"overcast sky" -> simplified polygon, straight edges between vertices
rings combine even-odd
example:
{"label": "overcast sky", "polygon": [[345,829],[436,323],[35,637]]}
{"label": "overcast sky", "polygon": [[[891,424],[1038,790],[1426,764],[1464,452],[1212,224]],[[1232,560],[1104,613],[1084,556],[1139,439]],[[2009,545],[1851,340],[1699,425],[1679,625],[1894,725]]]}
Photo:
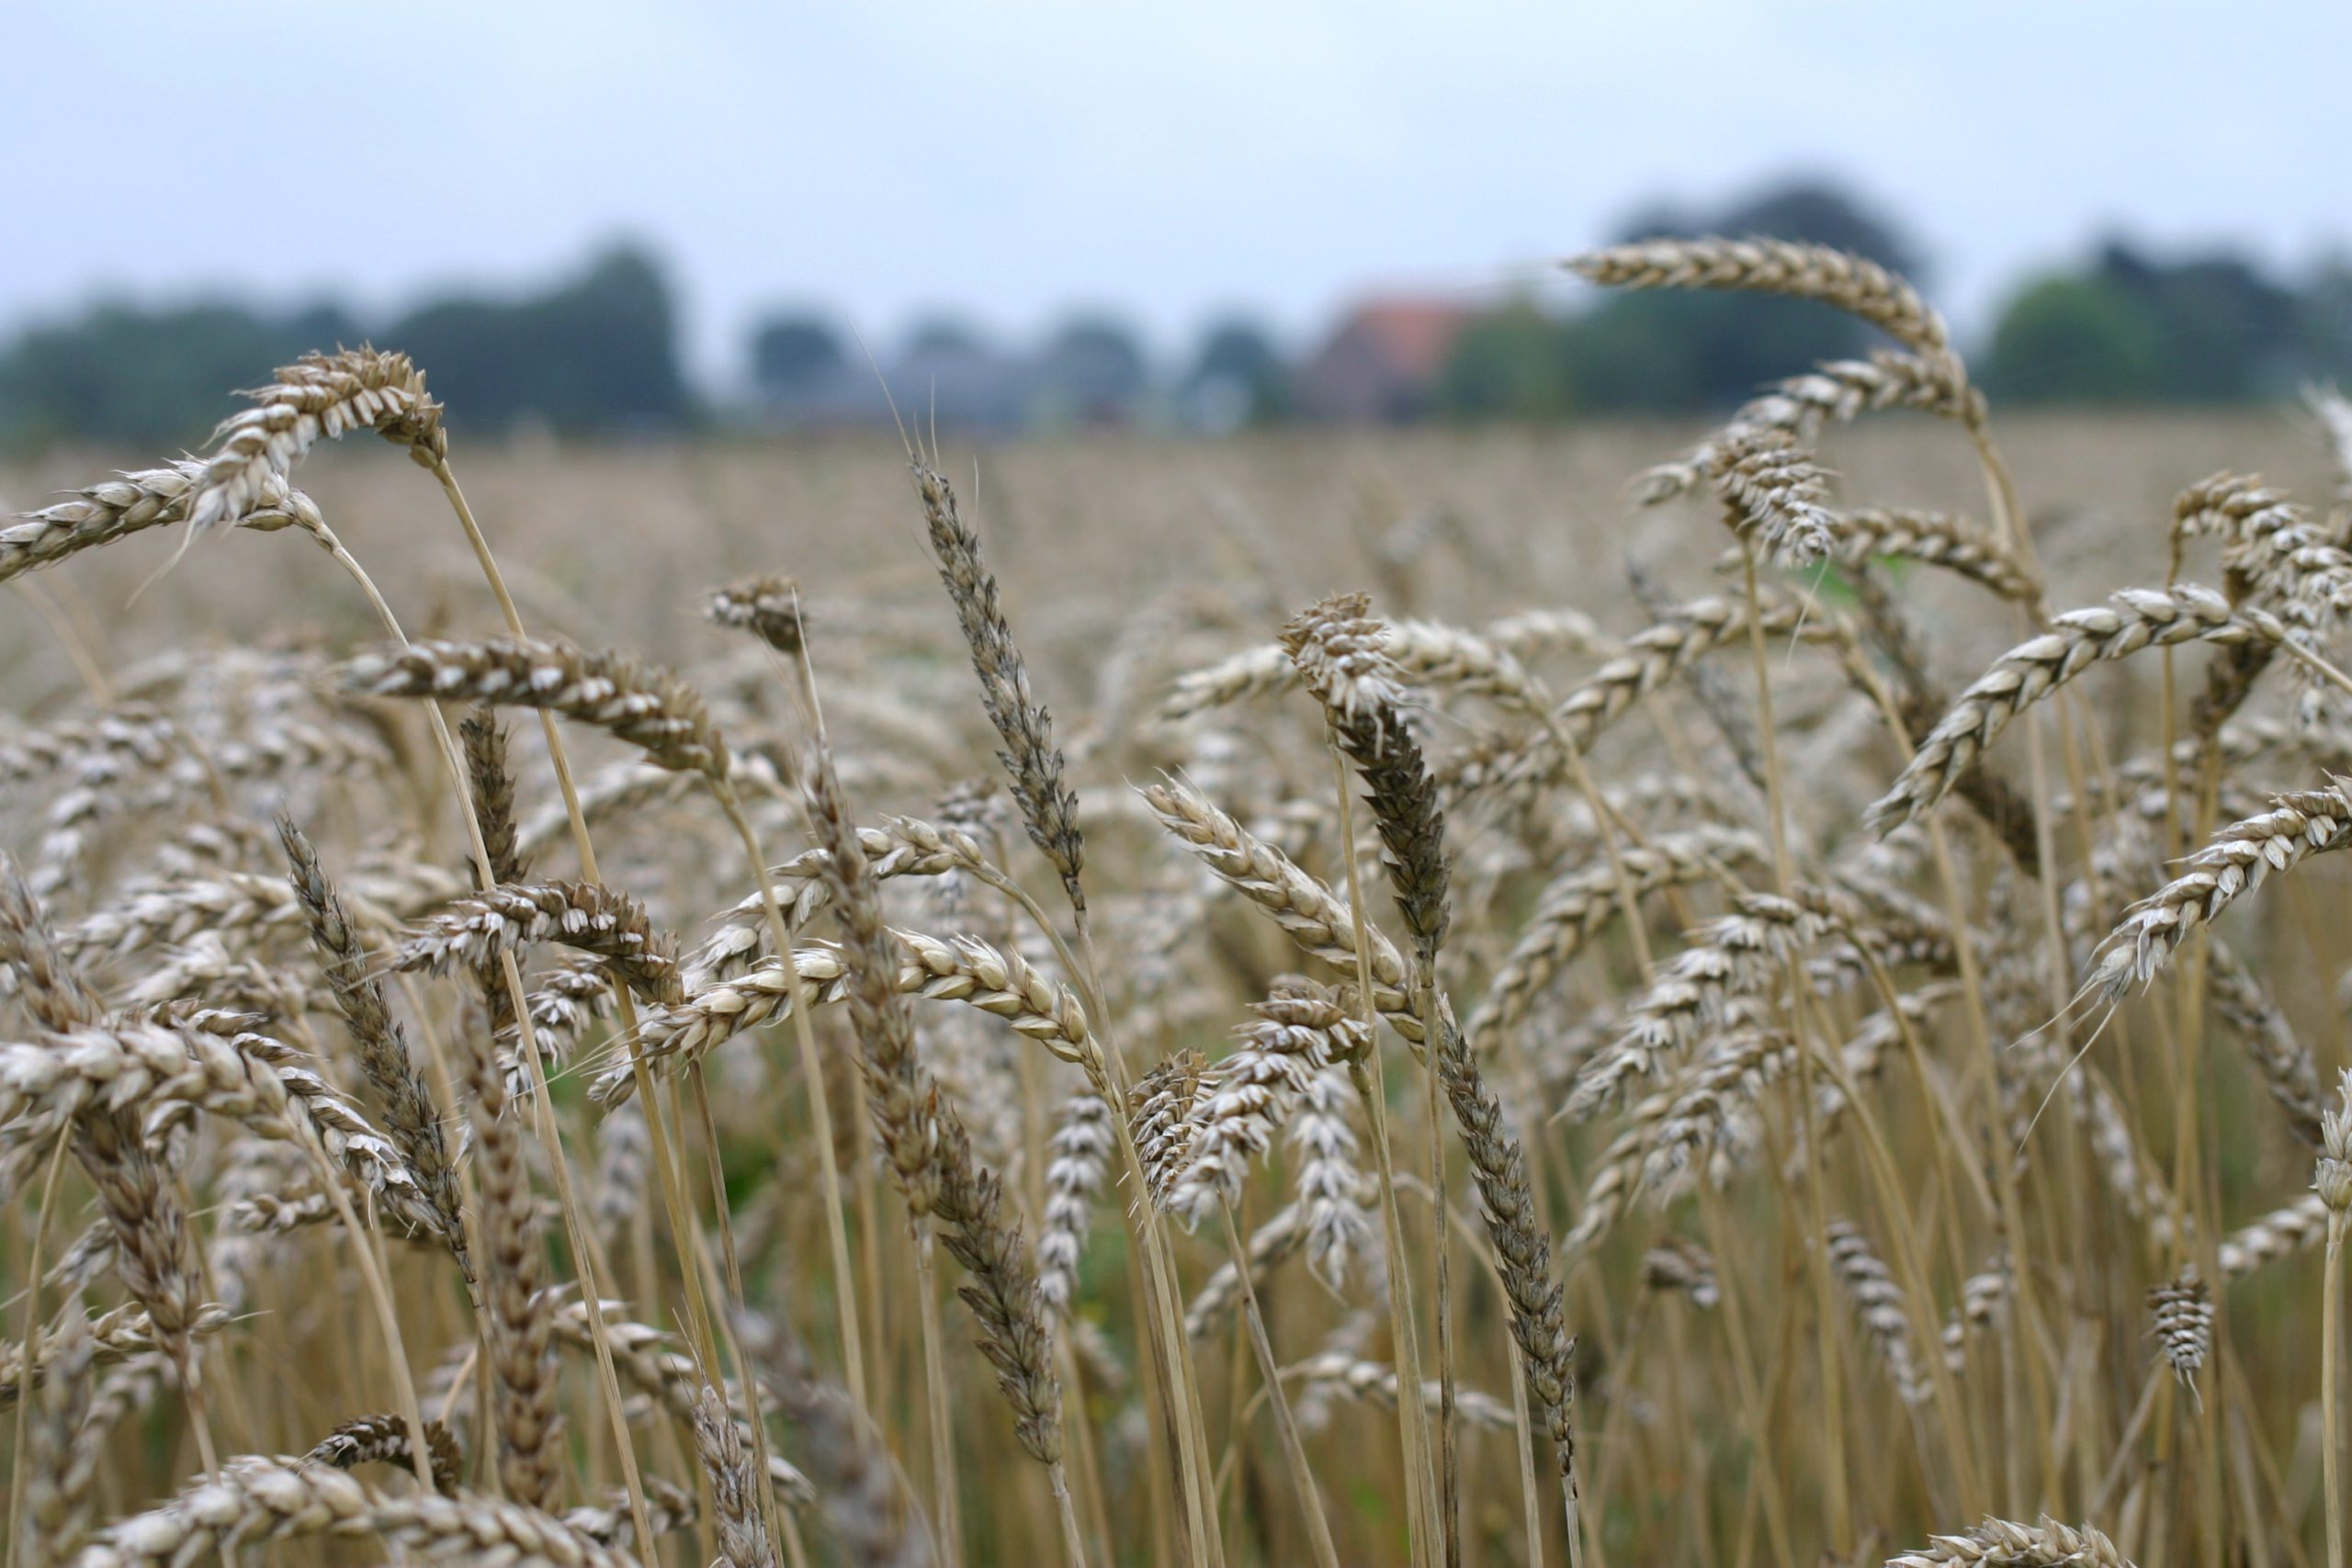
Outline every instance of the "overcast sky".
{"label": "overcast sky", "polygon": [[1498,288],[1532,277],[1653,197],[1713,202],[1789,171],[1833,171],[1901,217],[1939,266],[1931,290],[1962,323],[1981,319],[2004,281],[2117,229],[2165,246],[2231,238],[2285,265],[2351,237],[2352,7],[2337,3],[1727,0],[1389,3],[1385,0],[785,5],[492,0],[381,4],[13,2],[0,12],[0,326],[68,309],[97,294],[337,293],[380,311],[446,284],[524,287],[554,276],[600,239],[630,232],[654,243],[680,282],[697,368],[731,372],[744,325],[775,303],[819,303],[888,343],[921,308],[947,305],[1011,333],[1034,332],[1072,305],[1116,306],[1167,346],[1226,306],[1250,306],[1288,333],[1306,333],[1367,287]]}

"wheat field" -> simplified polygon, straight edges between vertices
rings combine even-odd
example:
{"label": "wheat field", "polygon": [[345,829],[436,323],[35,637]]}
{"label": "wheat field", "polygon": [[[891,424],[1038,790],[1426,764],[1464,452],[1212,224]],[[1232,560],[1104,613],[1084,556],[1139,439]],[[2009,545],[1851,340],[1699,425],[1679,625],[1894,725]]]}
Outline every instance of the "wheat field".
{"label": "wheat field", "polygon": [[1856,312],[1889,339],[1872,359],[1791,371],[1724,425],[1043,441],[972,452],[922,439],[469,447],[397,346],[320,354],[251,394],[198,457],[62,451],[0,471],[6,877],[0,881],[0,1381],[12,1561],[30,1568],[427,1556],[507,1564],[1100,1563],[2343,1563],[2335,1336],[2352,1138],[2338,1038],[2352,961],[2333,847],[2350,841],[2352,411],[2326,392],[2263,415],[2006,416],[1976,395],[1931,310],[1869,264],[1801,246],[1673,241],[1586,259],[1599,282],[1799,292]]}

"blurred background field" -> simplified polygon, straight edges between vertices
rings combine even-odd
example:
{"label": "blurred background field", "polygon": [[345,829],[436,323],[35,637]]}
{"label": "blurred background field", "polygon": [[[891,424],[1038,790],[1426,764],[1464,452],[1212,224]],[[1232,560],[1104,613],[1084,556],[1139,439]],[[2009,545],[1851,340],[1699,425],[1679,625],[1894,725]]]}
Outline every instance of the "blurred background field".
{"label": "blurred background field", "polygon": [[[1644,510],[1627,497],[1630,477],[1697,440],[1704,423],[1657,420],[1529,428],[1290,429],[1208,442],[1111,432],[946,448],[1015,604],[1031,607],[1033,650],[1068,702],[1082,703],[1121,619],[1163,596],[1183,601],[1238,637],[1262,637],[1288,609],[1345,583],[1375,586],[1396,613],[1474,621],[1535,607],[1573,605],[1628,631],[1640,621],[1626,594],[1626,563],[1646,564],[1692,592],[1707,586],[1721,531],[1709,504]],[[955,653],[895,435],[632,441],[497,440],[463,448],[469,496],[512,566],[535,618],[568,636],[689,663],[718,644],[693,613],[708,583],[762,569],[795,571],[818,599],[892,611],[886,631]],[[2221,468],[2257,472],[2295,494],[2325,496],[2331,486],[2324,440],[2308,410],[2283,404],[2235,412],[2018,412],[1996,427],[2030,505],[2058,604],[2097,598],[2103,584],[2161,578],[2171,497],[2183,486]],[[181,558],[170,581],[126,612],[132,592],[177,549],[169,534],[135,538],[62,572],[26,580],[129,660],[196,637],[346,637],[365,625],[357,595],[324,558],[278,539],[234,536]],[[473,565],[461,537],[414,524],[416,473],[400,454],[345,444],[315,454],[304,473],[334,526],[430,624],[469,629]],[[1973,462],[1931,422],[1896,413],[1833,434],[1826,451],[1850,494],[1880,503],[1977,508]],[[74,446],[0,464],[0,502],[25,509],[142,456],[135,449]],[[74,688],[74,671],[37,616],[0,624],[15,700],[39,707]],[[1963,644],[1953,662],[1997,650]]]}

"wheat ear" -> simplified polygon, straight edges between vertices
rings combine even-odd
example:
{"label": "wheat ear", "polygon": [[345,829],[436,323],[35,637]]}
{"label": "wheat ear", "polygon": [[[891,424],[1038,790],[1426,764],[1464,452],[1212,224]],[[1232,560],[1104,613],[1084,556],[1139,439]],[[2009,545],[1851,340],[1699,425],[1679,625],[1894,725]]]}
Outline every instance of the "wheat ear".
{"label": "wheat ear", "polygon": [[1758,292],[1806,298],[1849,312],[1876,326],[1933,365],[1951,367],[1947,373],[1955,383],[1962,379],[1945,324],[1905,279],[1866,258],[1822,245],[1768,239],[1707,237],[1656,239],[1581,254],[1567,261],[1568,268],[1594,284],[1634,288],[1698,288]]}

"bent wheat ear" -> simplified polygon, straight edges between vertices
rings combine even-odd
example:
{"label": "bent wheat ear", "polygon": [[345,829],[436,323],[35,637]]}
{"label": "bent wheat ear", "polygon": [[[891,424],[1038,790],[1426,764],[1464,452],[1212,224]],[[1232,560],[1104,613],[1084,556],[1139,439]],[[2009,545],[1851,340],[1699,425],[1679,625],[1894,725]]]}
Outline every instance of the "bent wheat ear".
{"label": "bent wheat ear", "polygon": [[467,1492],[446,1497],[430,1492],[386,1497],[330,1466],[283,1457],[244,1456],[230,1460],[167,1504],[119,1520],[98,1533],[78,1560],[77,1568],[173,1568],[240,1545],[323,1535],[376,1540],[423,1557],[449,1556],[498,1562],[507,1568],[636,1568],[630,1556],[601,1546],[541,1510]]}
{"label": "bent wheat ear", "polygon": [[1991,1517],[1961,1536],[1934,1536],[1925,1549],[1887,1559],[1886,1568],[2132,1568],[2111,1540],[2088,1526],[2075,1529],[2045,1517],[2033,1526]]}
{"label": "bent wheat ear", "polygon": [[1827,304],[1871,323],[1931,362],[1951,364],[1955,381],[1959,371],[1945,323],[1907,282],[1868,258],[1821,245],[1759,238],[1737,240],[1709,236],[1690,239],[1662,238],[1589,253],[1568,259],[1566,267],[1594,284],[1635,288],[1700,288],[1792,295]]}
{"label": "bent wheat ear", "polygon": [[345,691],[378,696],[422,698],[548,710],[602,729],[639,749],[659,767],[726,779],[730,756],[700,696],[672,675],[616,651],[591,652],[548,639],[503,637],[479,643],[424,641],[354,659],[341,671]]}
{"label": "bent wheat ear", "polygon": [[1688,603],[1662,615],[1657,623],[1627,640],[1622,650],[1561,699],[1554,712],[1555,726],[1532,729],[1494,750],[1469,748],[1448,761],[1443,779],[1450,801],[1498,784],[1528,787],[1553,783],[1566,771],[1560,737],[1581,752],[1637,702],[1667,685],[1708,653],[1737,643],[1756,629],[1768,638],[1835,645],[1851,641],[1851,631],[1810,605],[1784,598],[1764,598],[1755,616],[1743,598],[1711,597]]}
{"label": "bent wheat ear", "polygon": [[[1385,650],[1401,679],[1420,689],[1483,699],[1508,712],[1532,715],[1550,700],[1524,666],[1516,641],[1532,645],[1559,639],[1586,651],[1602,645],[1598,633],[1582,616],[1567,612],[1525,615],[1494,625],[1484,635],[1429,621],[1403,620],[1388,623]],[[1303,682],[1303,677],[1280,642],[1246,650],[1178,678],[1158,711],[1161,719],[1181,719],[1257,697],[1275,695]],[[1545,634],[1565,631],[1571,635],[1551,638]]]}
{"label": "bent wheat ear", "polygon": [[2011,649],[1956,699],[1952,708],[1919,745],[1911,761],[1885,795],[1867,809],[1866,824],[1883,836],[1938,804],[1998,735],[2025,710],[2098,661],[2120,660],[2145,649],[2200,640],[2224,647],[2283,641],[2287,631],[2278,618],[2259,610],[2234,608],[2222,594],[2186,583],[2165,590],[2128,589],[2112,595],[2109,605],[2054,616],[2048,631]]}
{"label": "bent wheat ear", "polygon": [[[192,499],[206,472],[206,464],[185,458],[163,468],[125,472],[72,493],[69,498],[0,525],[0,581],[51,566],[79,553],[146,530],[187,522]],[[266,532],[293,525],[311,532],[323,527],[323,516],[311,498],[274,473],[265,475],[242,508],[223,513],[222,524]]]}
{"label": "bent wheat ear", "polygon": [[[1265,912],[1304,950],[1346,972],[1354,969],[1353,918],[1347,902],[1326,885],[1300,869],[1280,852],[1247,831],[1186,782],[1172,780],[1139,787],[1139,793],[1164,826],[1212,871]],[[1410,982],[1407,963],[1391,941],[1377,930],[1367,929],[1374,1006],[1398,1033],[1418,1044],[1425,1033],[1408,992]]]}
{"label": "bent wheat ear", "polygon": [[430,467],[447,454],[441,405],[426,393],[424,376],[405,355],[363,347],[329,355],[314,354],[279,370],[277,383],[243,393],[257,405],[230,417],[213,433],[216,447],[188,503],[193,533],[199,535],[250,510],[272,477],[282,479],[315,442],[368,427],[410,450],[418,462]]}
{"label": "bent wheat ear", "polygon": [[1645,506],[1671,499],[1718,475],[1758,432],[1779,431],[1799,446],[1812,445],[1826,424],[1849,423],[1867,411],[1913,409],[1963,422],[1980,420],[1984,413],[1982,396],[1965,384],[1956,361],[1883,350],[1863,360],[1838,360],[1817,365],[1812,371],[1782,380],[1741,407],[1719,433],[1679,459],[1648,468],[1635,479],[1635,497]]}
{"label": "bent wheat ear", "polygon": [[2352,825],[2352,802],[2341,783],[2330,789],[2274,795],[2270,810],[2223,828],[2207,846],[2190,857],[2182,874],[2131,907],[2091,959],[2089,982],[2112,996],[2150,981],[2199,925],[2211,921],[2237,898],[2257,888],[2271,873],[2290,870],[2311,855],[2344,846]]}
{"label": "bent wheat ear", "polygon": [[[364,1463],[382,1463],[397,1468],[410,1467],[410,1437],[404,1417],[395,1413],[365,1416],[344,1422],[305,1455],[305,1460],[346,1471]],[[424,1427],[431,1470],[436,1488],[445,1495],[455,1495],[461,1476],[462,1458],[456,1438],[441,1421],[428,1421]]]}
{"label": "bent wheat ear", "polygon": [[427,919],[404,937],[394,961],[394,968],[446,974],[460,964],[478,969],[495,963],[501,953],[539,942],[555,942],[597,957],[632,991],[658,1006],[675,1006],[684,1000],[673,936],[653,926],[643,904],[629,895],[601,885],[577,882],[504,884],[451,902],[447,909]]}

